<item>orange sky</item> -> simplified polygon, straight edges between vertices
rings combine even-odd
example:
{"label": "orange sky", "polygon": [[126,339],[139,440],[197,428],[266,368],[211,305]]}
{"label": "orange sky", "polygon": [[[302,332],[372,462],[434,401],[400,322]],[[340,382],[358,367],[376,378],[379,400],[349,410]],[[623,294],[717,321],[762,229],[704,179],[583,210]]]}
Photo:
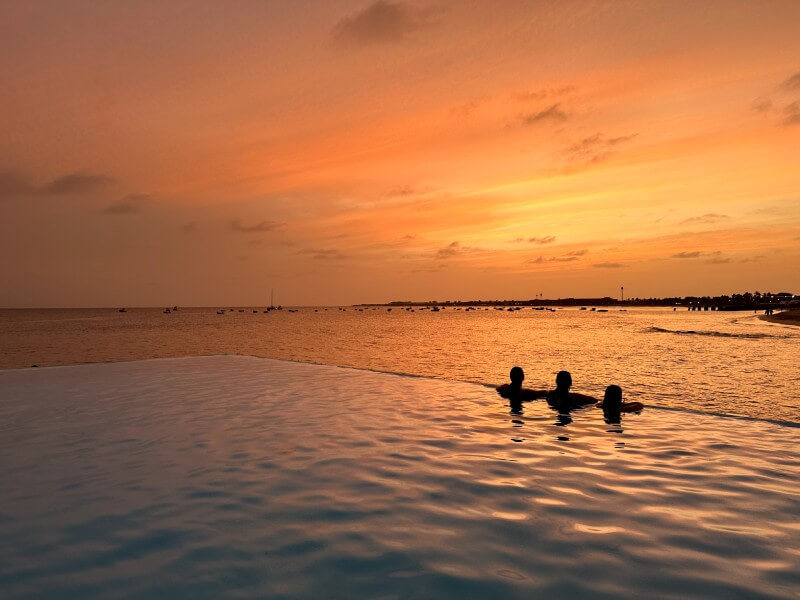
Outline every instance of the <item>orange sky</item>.
{"label": "orange sky", "polygon": [[365,2],[361,1],[116,2],[0,0],[0,74],[0,306],[256,305],[266,303],[272,286],[283,304],[324,304],[413,299],[519,298],[615,295],[623,284],[629,296],[708,294],[742,291],[800,291],[800,2],[666,1]]}

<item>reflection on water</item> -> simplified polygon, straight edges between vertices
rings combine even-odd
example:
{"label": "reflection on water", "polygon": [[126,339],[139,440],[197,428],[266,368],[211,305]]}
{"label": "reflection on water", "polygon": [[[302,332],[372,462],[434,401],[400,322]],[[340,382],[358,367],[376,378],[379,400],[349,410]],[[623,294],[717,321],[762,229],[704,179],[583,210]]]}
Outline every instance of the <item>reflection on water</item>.
{"label": "reflection on water", "polygon": [[214,357],[0,372],[0,586],[4,598],[181,598],[343,598],[720,597],[794,597],[800,581],[796,565],[800,550],[797,429],[763,422],[652,410],[624,417],[625,427],[607,425],[597,409],[574,410],[569,426],[558,423],[544,401],[525,404],[525,418],[508,415],[508,406],[490,389],[475,385],[241,357]]}
{"label": "reflection on water", "polygon": [[142,359],[158,357],[218,354],[245,354],[492,384],[507,382],[509,367],[518,364],[526,370],[526,387],[551,388],[556,371],[567,368],[574,377],[573,391],[602,397],[607,384],[621,384],[627,400],[691,410],[800,422],[800,374],[795,361],[800,343],[800,329],[763,322],[750,313],[698,312],[645,309],[603,313],[565,309],[554,312],[529,310],[507,311],[352,311],[301,309],[296,313],[275,310],[268,314],[236,311],[218,315],[215,309],[183,309],[163,315],[161,309],[97,310],[0,310],[0,368]]}

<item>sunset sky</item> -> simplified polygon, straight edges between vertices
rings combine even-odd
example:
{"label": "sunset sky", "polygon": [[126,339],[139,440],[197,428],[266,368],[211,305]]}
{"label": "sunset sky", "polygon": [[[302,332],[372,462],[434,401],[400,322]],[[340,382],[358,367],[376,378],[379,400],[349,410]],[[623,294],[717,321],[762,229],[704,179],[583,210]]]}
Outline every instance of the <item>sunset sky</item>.
{"label": "sunset sky", "polygon": [[800,292],[800,1],[414,1],[156,1],[0,0],[0,306],[262,305],[273,288],[282,304],[322,304],[437,299],[491,299],[617,295],[622,284],[628,296],[711,294],[752,290]]}

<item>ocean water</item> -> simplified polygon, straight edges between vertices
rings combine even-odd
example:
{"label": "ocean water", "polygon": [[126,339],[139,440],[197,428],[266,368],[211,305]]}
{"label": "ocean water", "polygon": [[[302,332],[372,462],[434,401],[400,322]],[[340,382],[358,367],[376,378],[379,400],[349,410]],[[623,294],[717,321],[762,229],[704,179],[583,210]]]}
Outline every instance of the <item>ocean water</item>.
{"label": "ocean water", "polygon": [[512,415],[491,389],[475,384],[247,357],[220,356],[0,371],[0,595],[4,598],[422,598],[796,598],[800,583],[800,455],[797,428],[765,421],[648,408],[614,426],[604,423],[599,409],[573,411],[571,423],[559,419],[541,402],[527,404],[523,416]]}
{"label": "ocean water", "polygon": [[506,382],[511,365],[524,367],[527,387],[552,388],[556,371],[571,370],[575,390],[600,397],[611,382],[622,386],[626,399],[641,401],[647,405],[713,414],[726,414],[800,423],[800,328],[764,322],[751,313],[695,312],[666,309],[611,309],[606,313],[567,309],[549,312],[526,309],[515,312],[484,310],[467,312],[449,309],[439,312],[374,309],[359,311],[351,307],[275,311],[269,314],[247,308],[218,315],[215,309],[183,309],[166,315],[159,309],[130,309],[126,314],[110,309],[82,310],[0,310],[0,369],[166,357],[229,354],[258,356],[426,376],[450,380],[491,384]]}

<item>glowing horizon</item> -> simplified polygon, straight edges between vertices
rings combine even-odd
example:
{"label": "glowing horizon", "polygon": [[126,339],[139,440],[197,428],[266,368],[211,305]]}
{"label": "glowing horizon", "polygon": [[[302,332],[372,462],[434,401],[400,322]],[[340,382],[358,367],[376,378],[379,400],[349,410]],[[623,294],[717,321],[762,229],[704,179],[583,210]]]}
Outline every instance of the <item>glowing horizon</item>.
{"label": "glowing horizon", "polygon": [[578,2],[458,3],[349,1],[294,3],[244,1],[232,6],[200,1],[126,5],[85,1],[0,4],[0,33],[9,49],[0,58],[6,84],[0,102],[5,119],[0,145],[0,306],[258,305],[276,288],[284,304],[342,304],[399,300],[614,296],[623,284],[628,297],[800,291],[800,170],[797,158],[800,136],[800,4],[791,1],[758,3]]}

